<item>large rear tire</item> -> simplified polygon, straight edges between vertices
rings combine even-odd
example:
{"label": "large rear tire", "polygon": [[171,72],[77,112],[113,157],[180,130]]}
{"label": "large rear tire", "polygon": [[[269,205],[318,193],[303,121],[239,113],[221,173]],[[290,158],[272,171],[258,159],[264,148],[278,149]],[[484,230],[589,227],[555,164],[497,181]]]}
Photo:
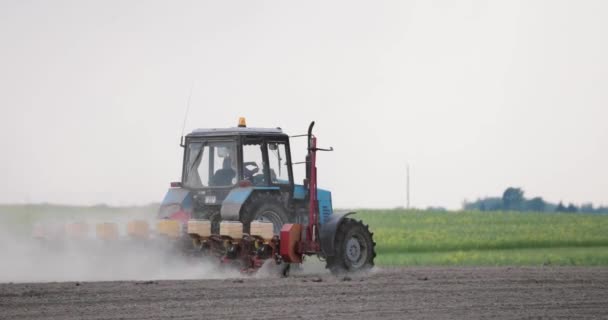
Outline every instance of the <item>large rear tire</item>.
{"label": "large rear tire", "polygon": [[333,274],[352,273],[370,270],[374,265],[374,258],[376,257],[375,246],[376,243],[373,240],[373,233],[369,232],[369,227],[360,221],[349,218],[344,218],[337,230],[335,236],[335,255],[326,258],[326,266]]}
{"label": "large rear tire", "polygon": [[250,223],[257,220],[273,223],[273,230],[274,234],[278,235],[283,225],[288,222],[288,214],[279,196],[266,193],[260,193],[256,194],[253,194],[243,209],[241,216],[241,221],[243,224],[243,233],[250,233]]}

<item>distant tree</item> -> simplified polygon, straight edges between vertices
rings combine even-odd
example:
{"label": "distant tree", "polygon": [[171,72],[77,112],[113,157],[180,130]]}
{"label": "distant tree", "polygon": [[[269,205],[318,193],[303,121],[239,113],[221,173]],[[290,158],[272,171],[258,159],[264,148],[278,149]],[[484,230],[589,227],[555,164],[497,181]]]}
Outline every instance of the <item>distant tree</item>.
{"label": "distant tree", "polygon": [[554,212],[576,212],[587,213],[608,214],[608,206],[595,206],[591,203],[586,203],[578,207],[570,202],[566,207],[562,201],[557,204],[545,201],[542,197],[535,197],[527,200],[524,196],[524,191],[520,188],[508,187],[503,193],[502,197],[491,197],[479,198],[473,202],[463,201],[462,206],[464,210],[493,211],[507,210],[516,211]]}
{"label": "distant tree", "polygon": [[578,212],[578,209],[574,204],[570,203],[566,209],[567,212],[573,213]]}
{"label": "distant tree", "polygon": [[525,202],[525,210],[528,211],[542,212],[545,211],[546,206],[546,202],[541,198],[543,197],[535,197]]}
{"label": "distant tree", "polygon": [[587,204],[582,204],[580,208],[580,212],[585,213],[594,213],[594,207],[592,203],[585,203]]}
{"label": "distant tree", "polygon": [[523,209],[524,201],[524,192],[521,188],[508,187],[504,192],[502,197],[503,207],[504,210],[520,211]]}
{"label": "distant tree", "polygon": [[463,201],[462,206],[463,210],[470,210],[468,211],[475,210],[480,210],[479,207],[479,203],[480,199],[477,200],[472,202],[470,202],[466,200]]}
{"label": "distant tree", "polygon": [[445,207],[437,206],[430,206],[426,208],[426,211],[445,212],[448,210]]}
{"label": "distant tree", "polygon": [[489,197],[484,199],[483,198],[482,202],[486,211],[495,211],[502,210],[502,200],[501,198],[493,197]]}
{"label": "distant tree", "polygon": [[545,205],[545,212],[555,212],[556,210],[557,204],[549,202],[546,202]]}
{"label": "distant tree", "polygon": [[463,209],[466,210],[492,211],[497,211],[502,209],[502,198],[492,197],[486,197],[488,198],[478,199],[473,202],[469,202],[465,201],[463,204]]}

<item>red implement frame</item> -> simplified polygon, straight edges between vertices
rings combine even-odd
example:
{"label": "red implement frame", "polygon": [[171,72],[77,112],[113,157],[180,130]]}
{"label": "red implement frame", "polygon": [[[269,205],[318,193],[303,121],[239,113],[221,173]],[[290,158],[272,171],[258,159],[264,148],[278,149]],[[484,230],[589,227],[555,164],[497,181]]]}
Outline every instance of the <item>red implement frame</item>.
{"label": "red implement frame", "polygon": [[311,134],[313,122],[309,129],[309,157],[307,165],[309,165],[308,190],[309,200],[309,221],[306,227],[306,238],[301,242],[299,251],[303,254],[314,254],[320,252],[320,244],[318,240],[319,216],[319,211],[317,195],[317,177],[316,156],[317,146],[316,148],[317,138]]}
{"label": "red implement frame", "polygon": [[[308,224],[303,231],[301,225],[297,224],[287,224],[282,227],[280,238],[280,255],[285,262],[296,263],[302,262],[304,255],[316,254],[320,252],[319,234],[318,235],[319,225],[319,211],[317,193],[317,177],[316,154],[317,150],[330,151],[334,149],[321,149],[317,148],[317,138],[311,133],[314,126],[314,120],[308,128],[308,154],[306,158],[307,172],[307,182],[309,202],[309,215]],[[305,231],[304,238],[301,234]]]}
{"label": "red implement frame", "polygon": [[309,205],[309,215],[308,224],[306,228],[305,238],[299,243],[297,250],[299,254],[304,255],[316,254],[320,252],[319,231],[320,223],[319,219],[320,215],[319,210],[317,187],[317,178],[316,155],[316,151],[333,151],[333,148],[327,149],[322,149],[317,147],[317,138],[311,133],[314,126],[314,120],[310,125],[308,131],[308,154],[306,163],[308,167],[307,173]]}

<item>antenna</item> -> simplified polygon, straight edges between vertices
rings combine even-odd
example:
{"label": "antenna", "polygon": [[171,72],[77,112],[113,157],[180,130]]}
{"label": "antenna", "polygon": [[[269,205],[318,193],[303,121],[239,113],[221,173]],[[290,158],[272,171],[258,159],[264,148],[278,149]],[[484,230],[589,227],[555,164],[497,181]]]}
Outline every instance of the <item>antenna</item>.
{"label": "antenna", "polygon": [[193,81],[190,88],[188,97],[186,109],[183,122],[181,133],[180,144],[181,147],[185,147],[184,143],[183,142],[185,127],[189,111],[192,94],[193,93],[194,81]]}

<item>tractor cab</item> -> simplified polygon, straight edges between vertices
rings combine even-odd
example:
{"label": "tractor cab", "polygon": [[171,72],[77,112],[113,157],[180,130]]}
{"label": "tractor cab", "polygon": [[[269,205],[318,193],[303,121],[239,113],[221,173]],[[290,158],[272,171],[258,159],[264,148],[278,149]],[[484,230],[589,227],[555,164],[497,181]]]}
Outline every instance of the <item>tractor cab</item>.
{"label": "tractor cab", "polygon": [[[254,219],[264,219],[275,223],[277,233],[281,225],[295,219],[295,204],[294,191],[296,187],[294,183],[289,138],[280,128],[250,128],[246,126],[245,119],[241,118],[237,127],[208,129],[197,129],[186,135],[181,145],[184,149],[181,181],[172,183],[161,205],[158,217],[184,221],[191,219],[208,219],[214,222],[216,228],[220,220],[246,221]],[[252,205],[261,197],[280,206],[280,213],[251,216]],[[298,185],[298,194],[304,207],[302,187]]]}
{"label": "tractor cab", "polygon": [[244,127],[221,129],[198,129],[187,135],[185,141],[185,149],[181,183],[182,187],[194,191],[202,191],[201,194],[213,194],[215,198],[208,198],[210,204],[223,201],[230,190],[234,188],[247,186],[278,189],[282,192],[293,192],[293,176],[290,163],[289,137],[278,128],[274,129],[249,128]]}

